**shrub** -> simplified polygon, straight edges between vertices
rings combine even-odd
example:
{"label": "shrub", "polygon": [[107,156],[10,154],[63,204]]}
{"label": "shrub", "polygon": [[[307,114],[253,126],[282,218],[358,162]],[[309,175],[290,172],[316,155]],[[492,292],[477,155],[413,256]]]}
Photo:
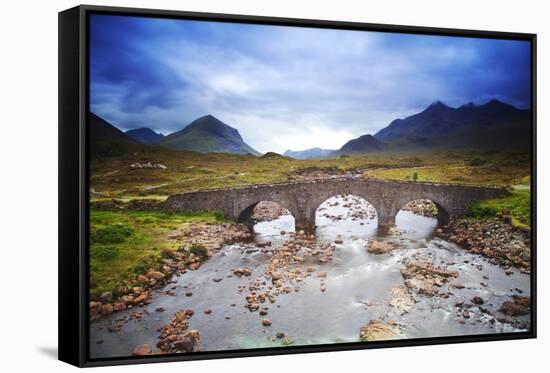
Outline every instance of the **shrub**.
{"label": "shrub", "polygon": [[416,181],[418,180],[418,172],[414,172],[413,176],[413,180]]}
{"label": "shrub", "polygon": [[122,224],[114,224],[114,225],[96,229],[91,231],[91,244],[115,244],[124,242],[128,237],[132,235],[133,231],[131,228]]}
{"label": "shrub", "polygon": [[190,247],[189,252],[189,253],[199,257],[204,258],[208,255],[208,251],[207,250],[204,246],[198,244],[194,244]]}
{"label": "shrub", "polygon": [[115,246],[107,245],[109,246],[92,246],[90,250],[90,255],[92,260],[96,260],[104,262],[112,260],[119,256],[119,248]]}
{"label": "shrub", "polygon": [[480,166],[486,163],[487,161],[478,157],[474,157],[476,158],[471,159],[469,163],[471,167],[472,166],[475,167]]}
{"label": "shrub", "polygon": [[225,220],[225,216],[224,213],[218,210],[214,210],[212,213],[216,221],[221,221]]}

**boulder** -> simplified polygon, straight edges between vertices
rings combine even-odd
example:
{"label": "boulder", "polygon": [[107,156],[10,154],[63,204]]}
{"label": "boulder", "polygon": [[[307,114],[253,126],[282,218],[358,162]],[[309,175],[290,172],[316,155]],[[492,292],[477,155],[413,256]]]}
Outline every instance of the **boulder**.
{"label": "boulder", "polygon": [[360,337],[361,341],[376,341],[394,339],[398,338],[400,335],[399,329],[396,325],[378,320],[371,320],[368,324],[361,327],[360,332]]}
{"label": "boulder", "polygon": [[150,278],[153,278],[155,281],[160,282],[164,279],[165,275],[163,273],[156,271],[150,271],[147,276]]}
{"label": "boulder", "polygon": [[190,338],[186,337],[179,337],[173,344],[173,348],[179,352],[184,352],[188,353],[193,352],[194,348],[194,344]]}
{"label": "boulder", "polygon": [[108,303],[102,306],[100,311],[101,315],[105,316],[110,314],[113,313],[114,309],[112,304]]}
{"label": "boulder", "polygon": [[196,345],[200,344],[200,334],[198,330],[194,329],[189,329],[191,330],[187,330],[183,335],[184,338],[189,338],[192,342],[195,346]]}
{"label": "boulder", "polygon": [[151,345],[147,344],[143,344],[143,345],[138,346],[133,349],[132,354],[134,356],[143,356],[148,355],[152,353],[152,349]]}
{"label": "boulder", "polygon": [[112,300],[113,296],[112,297],[112,292],[105,292],[100,295],[100,301],[103,303],[108,303]]}
{"label": "boulder", "polygon": [[144,302],[148,299],[149,295],[147,291],[142,292],[140,295],[133,299],[133,303],[134,305],[138,305]]}
{"label": "boulder", "polygon": [[367,251],[370,253],[377,254],[386,254],[391,252],[394,248],[393,246],[387,243],[379,241],[373,240],[369,240],[367,247]]}
{"label": "boulder", "polygon": [[407,288],[405,286],[402,286],[391,289],[392,297],[390,304],[395,308],[402,314],[410,312],[414,308],[415,304],[414,299],[410,295]]}

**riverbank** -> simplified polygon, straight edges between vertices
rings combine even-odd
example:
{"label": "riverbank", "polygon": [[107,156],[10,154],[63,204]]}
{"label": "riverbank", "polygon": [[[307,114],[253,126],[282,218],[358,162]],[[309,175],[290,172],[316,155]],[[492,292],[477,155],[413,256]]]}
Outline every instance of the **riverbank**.
{"label": "riverbank", "polygon": [[441,233],[441,236],[449,240],[458,244],[470,253],[487,257],[492,263],[500,265],[506,269],[511,269],[515,268],[520,271],[527,274],[531,273],[531,247],[530,230],[515,227],[509,219],[494,217],[496,218],[468,219],[460,219],[450,223],[448,233]]}
{"label": "riverbank", "polygon": [[[91,278],[92,282],[90,294],[89,317],[93,320],[130,308],[149,304],[152,290],[162,288],[169,284],[173,275],[179,276],[184,274],[189,270],[196,270],[218,250],[227,244],[244,241],[250,238],[249,228],[243,225],[225,222],[208,213],[191,215],[187,214],[167,214],[155,212],[131,211],[118,212],[92,211]],[[106,225],[114,216],[118,225]],[[102,241],[94,240],[94,235],[102,234]],[[116,282],[109,282],[110,277],[116,277]],[[122,265],[126,270],[117,271]],[[159,244],[163,248],[149,246]],[[117,329],[121,325],[116,325],[112,328]],[[124,256],[129,255],[129,259]]]}

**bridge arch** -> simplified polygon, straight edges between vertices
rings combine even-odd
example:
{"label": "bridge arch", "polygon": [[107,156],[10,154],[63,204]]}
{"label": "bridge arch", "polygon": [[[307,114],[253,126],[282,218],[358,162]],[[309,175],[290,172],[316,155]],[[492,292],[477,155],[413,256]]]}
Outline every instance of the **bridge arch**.
{"label": "bridge arch", "polygon": [[[313,222],[315,226],[319,226],[319,222],[322,218],[329,219],[334,221],[341,220],[351,217],[351,220],[373,220],[377,225],[378,221],[378,212],[374,204],[365,198],[355,194],[342,194],[336,193],[317,204],[314,212],[315,214]],[[342,214],[332,215],[322,212],[331,208],[332,207],[343,208]],[[347,214],[344,217],[343,214]]]}
{"label": "bridge arch", "polygon": [[426,201],[430,202],[434,204],[437,211],[436,213],[437,223],[438,226],[444,226],[448,224],[451,219],[451,210],[447,207],[445,202],[433,195],[427,194],[421,194],[417,196],[411,196],[398,199],[397,205],[398,209],[395,214],[395,216],[408,205],[413,203],[417,203],[420,201]]}
{"label": "bridge arch", "polygon": [[[421,209],[423,208],[418,206],[421,204],[433,204],[436,210],[434,214],[439,226],[444,226],[448,224],[450,220],[451,216],[449,210],[439,201],[437,199],[425,197],[419,197],[421,198],[416,198],[403,202],[403,200],[399,201],[400,206],[398,206],[399,210],[396,212],[395,217],[401,211],[408,209],[410,209],[413,213],[415,208],[414,205],[415,205]],[[423,216],[428,216],[432,214],[428,214]]]}
{"label": "bridge arch", "polygon": [[291,209],[277,201],[267,200],[259,200],[251,203],[240,212],[237,217],[237,222],[242,223],[247,223],[253,225],[264,220],[260,219],[257,220],[253,219],[255,214],[260,213],[256,210],[262,203],[266,203],[270,204],[269,209],[281,209],[284,211],[274,212],[272,219],[265,219],[268,220],[274,220],[278,217],[284,215],[291,215],[295,220],[296,216],[293,213]]}

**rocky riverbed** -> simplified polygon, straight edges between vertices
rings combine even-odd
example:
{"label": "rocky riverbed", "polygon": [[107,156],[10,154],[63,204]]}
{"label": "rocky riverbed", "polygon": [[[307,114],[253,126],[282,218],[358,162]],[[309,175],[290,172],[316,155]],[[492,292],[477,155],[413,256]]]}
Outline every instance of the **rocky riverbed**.
{"label": "rocky riverbed", "polygon": [[531,253],[531,249],[530,230],[514,228],[509,219],[501,218],[497,218],[474,220],[468,219],[464,219],[453,222],[450,226],[449,232],[442,235],[451,241],[459,244],[469,252],[473,254],[478,254],[489,258],[492,263],[499,264],[510,271],[519,270],[525,273],[530,273]]}
{"label": "rocky riverbed", "polygon": [[[201,240],[208,248],[208,260],[200,260],[193,270],[188,263],[174,271],[165,273],[161,284],[147,287],[147,301],[101,317],[91,323],[90,348],[92,357],[121,356],[174,352],[185,353],[233,349],[299,345],[392,339],[519,332],[530,328],[530,278],[525,270],[516,269],[512,261],[508,269],[484,254],[466,250],[448,238],[446,233],[437,234],[437,219],[408,211],[399,212],[396,229],[382,232],[377,229],[377,219],[366,201],[349,196],[339,196],[328,201],[318,210],[315,236],[301,231],[295,232],[293,217],[287,214],[255,224],[253,241],[232,225],[211,229],[204,239],[200,238],[204,228],[174,233],[174,240]],[[181,260],[172,258],[172,264]]]}

